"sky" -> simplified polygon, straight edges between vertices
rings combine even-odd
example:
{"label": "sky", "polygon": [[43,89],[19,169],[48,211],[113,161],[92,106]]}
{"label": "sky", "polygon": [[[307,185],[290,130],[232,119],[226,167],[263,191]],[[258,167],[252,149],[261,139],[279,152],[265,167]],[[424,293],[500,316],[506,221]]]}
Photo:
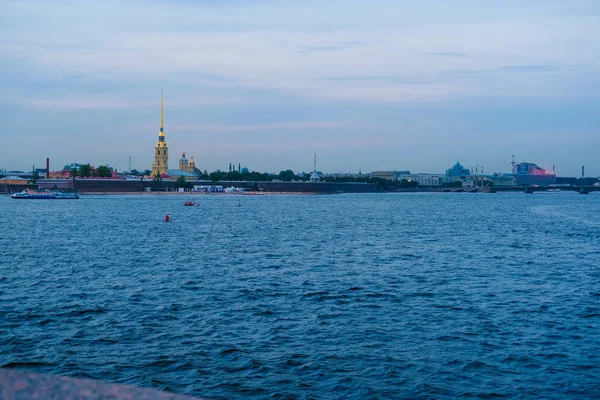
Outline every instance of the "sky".
{"label": "sky", "polygon": [[510,160],[533,162],[562,176],[579,176],[582,164],[590,176],[600,176],[600,3],[596,0],[488,0],[391,0],[265,1],[235,0],[55,1],[3,0],[0,4],[0,119],[3,123],[0,169],[30,170],[32,166],[43,167],[48,156],[53,170],[74,162],[128,169],[130,156],[133,169],[150,169],[158,134],[160,90],[164,90],[166,140],[169,144],[170,168],[176,168],[181,151],[193,156],[201,170],[226,170],[230,162],[258,171],[312,171],[313,155],[317,152],[319,170],[330,172],[389,170],[441,173],[459,160],[463,166],[484,168],[485,173],[510,172]]}

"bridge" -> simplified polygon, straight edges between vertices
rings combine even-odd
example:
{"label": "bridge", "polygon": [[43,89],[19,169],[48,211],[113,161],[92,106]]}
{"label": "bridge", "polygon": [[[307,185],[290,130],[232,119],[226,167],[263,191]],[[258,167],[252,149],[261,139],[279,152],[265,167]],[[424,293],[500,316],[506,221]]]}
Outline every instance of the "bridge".
{"label": "bridge", "polygon": [[[475,193],[479,192],[486,193],[509,192],[533,193],[536,192],[559,191],[563,191],[578,192],[582,194],[588,194],[594,192],[600,192],[600,186],[587,186],[583,187],[577,186],[565,186],[552,185],[548,186],[496,186],[490,187],[444,188],[431,191],[453,192],[451,193],[464,192]],[[412,191],[420,191],[418,188]]]}
{"label": "bridge", "polygon": [[592,192],[600,191],[600,186],[563,186],[551,185],[549,186],[529,186],[507,187],[500,187],[500,186],[491,188],[491,192],[506,192],[510,191],[517,192],[533,193],[535,192],[558,191],[569,191],[578,192],[582,194],[588,194]]}

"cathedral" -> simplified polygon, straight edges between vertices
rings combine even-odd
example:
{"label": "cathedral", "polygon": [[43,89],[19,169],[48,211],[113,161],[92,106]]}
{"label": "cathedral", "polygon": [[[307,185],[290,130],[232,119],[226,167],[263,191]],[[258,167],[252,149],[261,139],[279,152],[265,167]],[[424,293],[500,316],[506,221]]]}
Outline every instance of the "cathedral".
{"label": "cathedral", "polygon": [[195,162],[193,156],[191,156],[189,161],[187,160],[185,151],[184,153],[183,151],[181,159],[179,161],[179,170],[187,172],[196,172]]}
{"label": "cathedral", "polygon": [[161,89],[160,112],[160,127],[158,141],[155,146],[154,161],[152,167],[152,176],[163,175],[167,175],[174,178],[182,176],[187,180],[193,180],[197,179],[197,175],[200,171],[196,168],[194,158],[192,155],[188,161],[185,151],[182,153],[182,157],[179,161],[179,169],[169,169],[168,164],[168,146],[165,140],[164,127],[163,96],[163,93]]}
{"label": "cathedral", "polygon": [[165,140],[164,129],[163,104],[163,93],[161,89],[160,110],[160,129],[159,134],[158,141],[155,146],[155,152],[154,161],[152,167],[152,176],[168,174],[168,146]]}

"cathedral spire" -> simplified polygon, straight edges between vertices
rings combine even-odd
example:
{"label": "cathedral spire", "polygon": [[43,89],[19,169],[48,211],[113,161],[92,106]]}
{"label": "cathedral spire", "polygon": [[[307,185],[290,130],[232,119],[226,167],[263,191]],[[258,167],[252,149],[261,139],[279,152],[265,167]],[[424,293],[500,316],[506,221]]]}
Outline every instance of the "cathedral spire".
{"label": "cathedral spire", "polygon": [[155,176],[159,175],[168,174],[168,146],[165,140],[164,127],[163,95],[163,92],[161,88],[160,111],[160,128],[158,137],[158,141],[155,147],[155,159],[152,168],[152,175]]}
{"label": "cathedral spire", "polygon": [[159,136],[163,136],[164,138],[164,121],[163,102],[163,90],[161,89],[160,108],[160,131]]}

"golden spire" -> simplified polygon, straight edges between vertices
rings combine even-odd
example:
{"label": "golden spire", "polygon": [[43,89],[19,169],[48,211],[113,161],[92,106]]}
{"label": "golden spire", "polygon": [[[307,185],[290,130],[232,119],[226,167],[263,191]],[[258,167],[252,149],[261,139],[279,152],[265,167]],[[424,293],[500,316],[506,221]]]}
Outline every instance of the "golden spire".
{"label": "golden spire", "polygon": [[164,136],[164,125],[163,106],[163,91],[161,88],[160,110],[160,131],[159,136]]}

